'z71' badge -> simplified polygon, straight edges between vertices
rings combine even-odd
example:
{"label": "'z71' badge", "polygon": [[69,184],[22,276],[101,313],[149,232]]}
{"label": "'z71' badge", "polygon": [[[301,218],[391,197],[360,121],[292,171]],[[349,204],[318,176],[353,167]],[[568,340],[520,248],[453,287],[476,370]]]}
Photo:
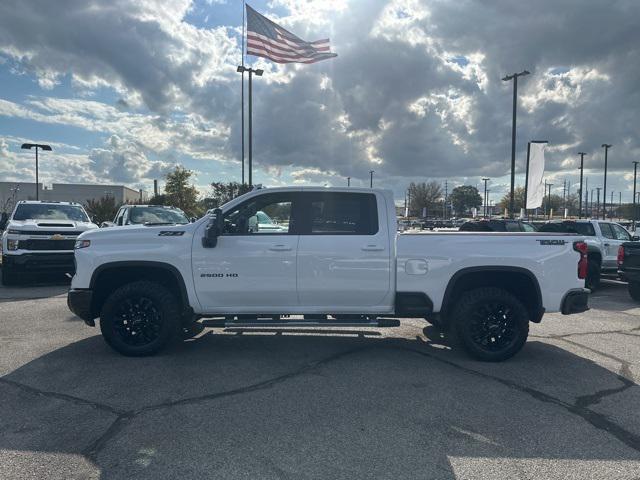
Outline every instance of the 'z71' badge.
{"label": "'z71' badge", "polygon": [[558,240],[552,239],[554,240],[548,239],[540,239],[542,240],[537,240],[539,241],[541,245],[565,245],[567,241],[563,240]]}

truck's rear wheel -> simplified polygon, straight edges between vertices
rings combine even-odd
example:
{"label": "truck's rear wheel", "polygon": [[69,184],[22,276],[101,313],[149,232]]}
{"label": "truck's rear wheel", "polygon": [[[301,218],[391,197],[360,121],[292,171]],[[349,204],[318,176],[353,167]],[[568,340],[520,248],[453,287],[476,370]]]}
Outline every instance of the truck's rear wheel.
{"label": "truck's rear wheel", "polygon": [[632,282],[628,283],[628,291],[633,300],[640,301],[640,282]]}
{"label": "truck's rear wheel", "polygon": [[456,335],[467,352],[475,358],[485,361],[503,361],[515,355],[524,345],[528,337],[529,321],[529,316],[525,307],[514,295],[503,289],[491,287],[473,289],[464,293],[459,299],[453,312],[452,322]]}
{"label": "truck's rear wheel", "polygon": [[600,263],[593,259],[589,257],[588,264],[587,277],[585,281],[585,286],[593,291],[597,289],[600,284],[601,272],[601,268]]}
{"label": "truck's rear wheel", "polygon": [[100,317],[100,326],[102,334],[107,344],[120,353],[127,356],[146,356],[155,354],[169,343],[180,338],[181,326],[179,304],[171,292],[158,283],[147,281],[137,281],[123,286],[114,291],[107,299],[103,306]]}

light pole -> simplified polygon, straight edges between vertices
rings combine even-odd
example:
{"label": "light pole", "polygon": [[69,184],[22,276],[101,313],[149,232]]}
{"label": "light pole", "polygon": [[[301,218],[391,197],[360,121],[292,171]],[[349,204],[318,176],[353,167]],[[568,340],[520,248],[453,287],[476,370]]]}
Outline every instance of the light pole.
{"label": "light pole", "polygon": [[491,190],[490,189],[486,191],[487,206],[485,207],[487,212],[487,216],[489,220],[491,219],[492,211],[489,198]]}
{"label": "light pole", "polygon": [[596,218],[599,218],[600,200],[600,192],[602,188],[600,187],[596,187],[597,194],[596,207]]}
{"label": "light pole", "polygon": [[637,219],[637,215],[636,194],[636,187],[637,171],[638,161],[633,161],[634,167],[634,171],[633,194],[633,201],[632,205],[633,209],[632,219],[633,229],[635,231]]}
{"label": "light pole", "polygon": [[606,219],[606,195],[607,173],[608,153],[608,149],[612,147],[612,145],[610,144],[602,144],[602,146],[605,150],[605,156],[604,173],[603,196],[603,219]]}
{"label": "light pole", "polygon": [[510,218],[513,218],[514,203],[515,201],[514,197],[515,175],[515,161],[516,127],[517,97],[517,91],[518,77],[527,75],[531,72],[525,71],[506,76],[501,80],[505,81],[509,81],[513,80],[513,101],[512,124],[512,137],[511,160],[511,174],[510,197]]}
{"label": "light pole", "polygon": [[352,177],[347,177],[347,186],[350,187],[350,178]]}
{"label": "light pole", "polygon": [[[237,67],[237,72],[242,73],[247,72],[249,73],[248,86],[248,183],[251,188],[252,185],[252,77],[254,73],[257,76],[262,76],[264,72],[262,69],[255,69],[241,65]],[[243,121],[242,130],[242,135],[244,140],[244,123]]]}
{"label": "light pole", "polygon": [[487,187],[487,182],[491,179],[483,176],[482,180],[484,183],[484,210],[483,215],[485,219],[487,216],[487,202],[488,198],[487,196],[488,192]]}
{"label": "light pole", "polygon": [[35,176],[36,200],[39,200],[39,181],[38,158],[38,149],[45,151],[52,151],[51,146],[46,144],[37,144],[25,143],[20,147],[23,149],[28,149],[35,148],[35,157],[36,163]]}
{"label": "light pole", "polygon": [[580,163],[580,181],[579,202],[579,218],[582,218],[582,202],[583,182],[583,178],[584,158],[585,152],[580,152],[577,154],[579,154],[581,158]]}
{"label": "light pole", "polygon": [[552,211],[551,204],[551,187],[555,184],[548,183],[547,184],[549,191],[547,198],[548,220],[549,219],[550,221],[551,217],[551,213]]}
{"label": "light pole", "polygon": [[373,170],[369,171],[370,175],[370,188],[373,188],[373,175],[375,172],[376,171]]}

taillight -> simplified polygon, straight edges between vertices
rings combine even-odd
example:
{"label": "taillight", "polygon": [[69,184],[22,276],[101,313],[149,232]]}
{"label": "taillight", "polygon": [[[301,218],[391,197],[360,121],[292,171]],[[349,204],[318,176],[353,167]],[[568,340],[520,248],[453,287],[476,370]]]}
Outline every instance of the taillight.
{"label": "taillight", "polygon": [[578,264],[578,279],[584,279],[587,277],[588,265],[588,257],[587,255],[588,247],[586,243],[582,241],[576,241],[573,245],[574,250],[580,253],[580,258]]}
{"label": "taillight", "polygon": [[619,266],[623,264],[624,262],[625,253],[624,248],[623,246],[619,246],[618,252],[617,255],[617,263]]}

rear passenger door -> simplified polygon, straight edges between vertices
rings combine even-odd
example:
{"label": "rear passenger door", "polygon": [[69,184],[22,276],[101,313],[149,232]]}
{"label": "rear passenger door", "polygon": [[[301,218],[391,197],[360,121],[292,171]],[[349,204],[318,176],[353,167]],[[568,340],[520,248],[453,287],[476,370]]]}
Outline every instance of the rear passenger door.
{"label": "rear passenger door", "polygon": [[300,304],[326,313],[358,311],[363,308],[386,310],[392,307],[391,270],[391,252],[385,201],[383,197],[370,193],[322,192],[305,192],[302,196],[304,217],[301,221],[298,249],[297,287]]}
{"label": "rear passenger door", "polygon": [[603,222],[599,222],[598,224],[602,234],[603,248],[603,257],[602,268],[609,269],[617,268],[617,250],[619,242],[616,241],[616,237],[611,224]]}

